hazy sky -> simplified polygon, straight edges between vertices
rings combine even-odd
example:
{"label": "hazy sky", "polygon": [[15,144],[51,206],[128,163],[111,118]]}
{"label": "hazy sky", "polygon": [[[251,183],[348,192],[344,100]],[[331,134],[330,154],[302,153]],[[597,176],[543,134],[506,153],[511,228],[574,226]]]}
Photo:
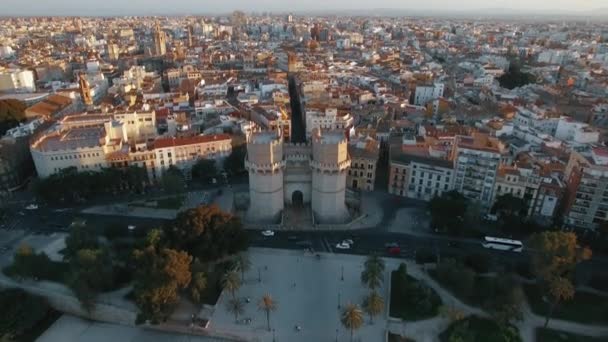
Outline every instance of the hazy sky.
{"label": "hazy sky", "polygon": [[468,10],[494,8],[505,8],[530,11],[551,10],[570,10],[574,11],[608,7],[608,2],[604,0],[421,0],[326,0],[322,1],[308,0],[0,0],[0,15],[135,15],[189,13],[197,14],[227,12],[237,9],[248,11],[293,11],[318,10],[390,8],[418,10],[435,9],[443,11],[448,10]]}

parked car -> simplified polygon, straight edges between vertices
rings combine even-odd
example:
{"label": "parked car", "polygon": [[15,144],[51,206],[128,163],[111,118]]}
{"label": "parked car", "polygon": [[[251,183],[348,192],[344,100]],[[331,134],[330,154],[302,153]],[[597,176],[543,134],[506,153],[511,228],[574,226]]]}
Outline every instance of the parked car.
{"label": "parked car", "polygon": [[34,204],[29,204],[29,205],[25,207],[25,209],[30,210],[36,210],[38,209],[38,205]]}
{"label": "parked car", "polygon": [[337,244],[336,243],[336,248],[339,249],[350,249],[351,246],[347,243],[346,244],[343,240],[343,242],[341,242]]}
{"label": "parked car", "polygon": [[275,235],[274,231],[270,230],[264,230],[263,232],[262,230],[262,235],[267,237],[271,237]]}
{"label": "parked car", "polygon": [[389,247],[387,251],[389,255],[400,255],[401,251],[401,248],[398,246],[392,246],[394,247]]}
{"label": "parked car", "polygon": [[351,239],[346,239],[341,242],[346,243],[348,244],[351,245],[355,244],[353,243],[355,242]]}

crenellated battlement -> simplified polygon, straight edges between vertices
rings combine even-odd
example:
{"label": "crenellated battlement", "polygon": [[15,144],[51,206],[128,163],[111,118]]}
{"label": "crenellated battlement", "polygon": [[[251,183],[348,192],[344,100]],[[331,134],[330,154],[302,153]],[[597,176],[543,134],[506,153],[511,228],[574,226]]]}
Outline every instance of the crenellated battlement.
{"label": "crenellated battlement", "polygon": [[277,162],[269,164],[258,164],[248,161],[250,160],[245,160],[244,165],[245,163],[245,169],[250,172],[255,173],[273,173],[284,170],[286,166],[286,161],[284,160]]}

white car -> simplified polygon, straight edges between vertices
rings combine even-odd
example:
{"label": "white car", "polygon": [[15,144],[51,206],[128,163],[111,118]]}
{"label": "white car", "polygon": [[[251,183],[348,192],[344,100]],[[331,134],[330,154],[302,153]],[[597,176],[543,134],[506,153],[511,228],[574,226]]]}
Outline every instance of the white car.
{"label": "white car", "polygon": [[132,231],[136,229],[136,226],[134,225],[128,225],[128,227],[127,227],[129,231]]}
{"label": "white car", "polygon": [[271,230],[264,230],[263,232],[262,230],[262,235],[267,237],[271,237],[275,235],[275,233]]}
{"label": "white car", "polygon": [[347,243],[343,241],[343,242],[336,244],[336,248],[339,249],[350,249],[350,245]]}
{"label": "white car", "polygon": [[351,245],[355,244],[353,243],[355,242],[351,239],[346,239],[341,242]]}
{"label": "white car", "polygon": [[38,209],[38,205],[34,204],[31,204],[27,206],[26,205],[25,209],[30,210],[34,210]]}

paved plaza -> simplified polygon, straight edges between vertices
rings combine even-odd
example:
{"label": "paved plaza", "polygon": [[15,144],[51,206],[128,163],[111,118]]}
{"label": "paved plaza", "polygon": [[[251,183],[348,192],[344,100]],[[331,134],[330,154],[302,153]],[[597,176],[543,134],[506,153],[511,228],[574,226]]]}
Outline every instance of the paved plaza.
{"label": "paved plaza", "polygon": [[[230,298],[230,294],[226,292],[222,294],[211,320],[211,325],[216,329],[236,331],[240,335],[256,341],[288,341],[292,342],[303,341],[335,341],[337,336],[339,341],[349,341],[350,333],[340,324],[338,305],[343,305],[349,302],[361,305],[362,299],[369,291],[362,286],[360,279],[364,257],[354,256],[322,254],[320,261],[313,255],[298,251],[286,251],[255,249],[250,253],[252,268],[246,275],[246,282],[238,292],[237,296],[244,299],[249,298],[250,302],[245,305],[245,313],[238,319],[251,318],[251,324],[236,324],[233,314],[227,312],[226,303]],[[369,323],[369,317],[365,315],[365,325],[355,332],[355,341],[384,341],[386,329],[386,313],[374,319],[374,325]],[[278,302],[278,309],[271,314],[271,327],[275,332],[267,332],[265,313],[259,310],[257,303],[266,292]],[[387,275],[384,287],[378,290],[384,297],[388,305],[387,287],[389,265],[387,265]],[[296,331],[295,325],[301,326],[301,331]],[[258,268],[261,276],[261,282],[258,281]],[[344,268],[344,280],[340,279]]]}

